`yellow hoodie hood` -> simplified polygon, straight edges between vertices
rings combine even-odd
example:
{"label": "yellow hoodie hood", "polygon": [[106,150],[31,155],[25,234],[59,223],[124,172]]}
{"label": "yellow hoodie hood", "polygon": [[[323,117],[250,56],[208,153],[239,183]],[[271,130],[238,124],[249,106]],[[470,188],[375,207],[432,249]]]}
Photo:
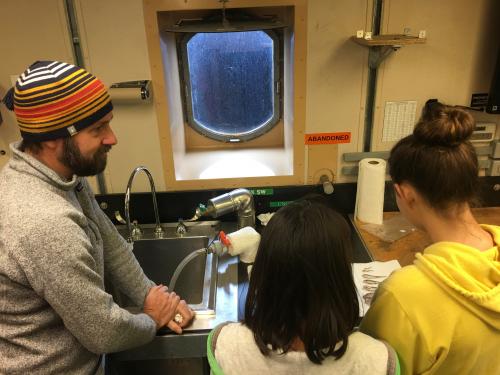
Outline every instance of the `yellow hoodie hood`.
{"label": "yellow hoodie hood", "polygon": [[415,261],[417,267],[432,278],[462,304],[491,326],[500,329],[500,227],[491,225],[481,225],[482,228],[491,234],[494,240],[495,246],[485,251],[479,250],[456,242],[440,242],[432,245],[425,249],[424,254],[418,254]]}

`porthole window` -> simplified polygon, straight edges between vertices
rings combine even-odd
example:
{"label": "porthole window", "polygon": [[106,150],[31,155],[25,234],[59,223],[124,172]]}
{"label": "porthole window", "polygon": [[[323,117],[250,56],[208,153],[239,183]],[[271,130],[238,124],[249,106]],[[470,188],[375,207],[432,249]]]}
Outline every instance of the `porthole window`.
{"label": "porthole window", "polygon": [[254,139],[265,133],[280,121],[281,92],[280,87],[280,38],[274,30],[253,30],[251,31],[186,33],[181,40],[181,72],[183,84],[185,113],[188,125],[205,136],[219,141],[236,143]]}

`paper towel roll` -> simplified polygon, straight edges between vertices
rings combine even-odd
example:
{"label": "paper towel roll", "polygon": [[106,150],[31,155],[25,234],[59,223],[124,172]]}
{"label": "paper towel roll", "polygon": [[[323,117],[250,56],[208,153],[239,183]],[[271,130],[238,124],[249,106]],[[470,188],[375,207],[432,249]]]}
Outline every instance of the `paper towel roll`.
{"label": "paper towel roll", "polygon": [[141,87],[122,87],[118,88],[110,87],[109,93],[113,102],[128,103],[139,103],[143,102],[148,98],[144,99],[141,91]]}
{"label": "paper towel roll", "polygon": [[374,158],[367,158],[360,160],[359,165],[355,211],[355,217],[362,222],[376,224],[383,224],[384,191],[385,187],[386,162],[382,159]]}

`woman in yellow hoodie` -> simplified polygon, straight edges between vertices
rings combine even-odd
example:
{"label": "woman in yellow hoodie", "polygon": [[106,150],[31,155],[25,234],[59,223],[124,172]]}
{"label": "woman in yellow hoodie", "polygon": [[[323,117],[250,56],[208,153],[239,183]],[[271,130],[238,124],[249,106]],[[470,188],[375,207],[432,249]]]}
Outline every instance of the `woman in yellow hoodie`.
{"label": "woman in yellow hoodie", "polygon": [[479,189],[477,156],[469,140],[475,125],[473,118],[467,111],[436,102],[428,103],[412,134],[399,141],[390,152],[389,164],[398,206],[403,215],[431,237],[432,244],[416,257],[414,264],[397,271],[381,285],[361,325],[362,331],[390,343],[396,350],[400,359],[402,374],[500,374],[500,254],[500,226],[478,224],[471,212],[470,205]]}

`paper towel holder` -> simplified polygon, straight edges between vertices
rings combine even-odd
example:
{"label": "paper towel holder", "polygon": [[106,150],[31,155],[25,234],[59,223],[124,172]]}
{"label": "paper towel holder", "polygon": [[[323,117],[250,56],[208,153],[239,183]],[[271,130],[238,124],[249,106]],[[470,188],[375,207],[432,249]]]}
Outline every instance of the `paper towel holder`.
{"label": "paper towel holder", "polygon": [[323,188],[324,193],[328,195],[332,194],[334,192],[333,179],[330,180],[329,176],[325,174],[324,174],[320,176],[320,180],[319,181]]}
{"label": "paper towel holder", "polygon": [[110,87],[110,89],[127,88],[139,88],[141,97],[142,100],[146,100],[150,98],[151,92],[150,88],[151,86],[151,81],[149,80],[139,80],[135,81],[129,81],[113,83]]}
{"label": "paper towel holder", "polygon": [[334,173],[331,169],[327,168],[321,168],[315,172],[312,179],[313,183],[315,182],[321,185],[322,185],[323,191],[325,194],[329,195],[333,193],[334,191],[335,174]]}

